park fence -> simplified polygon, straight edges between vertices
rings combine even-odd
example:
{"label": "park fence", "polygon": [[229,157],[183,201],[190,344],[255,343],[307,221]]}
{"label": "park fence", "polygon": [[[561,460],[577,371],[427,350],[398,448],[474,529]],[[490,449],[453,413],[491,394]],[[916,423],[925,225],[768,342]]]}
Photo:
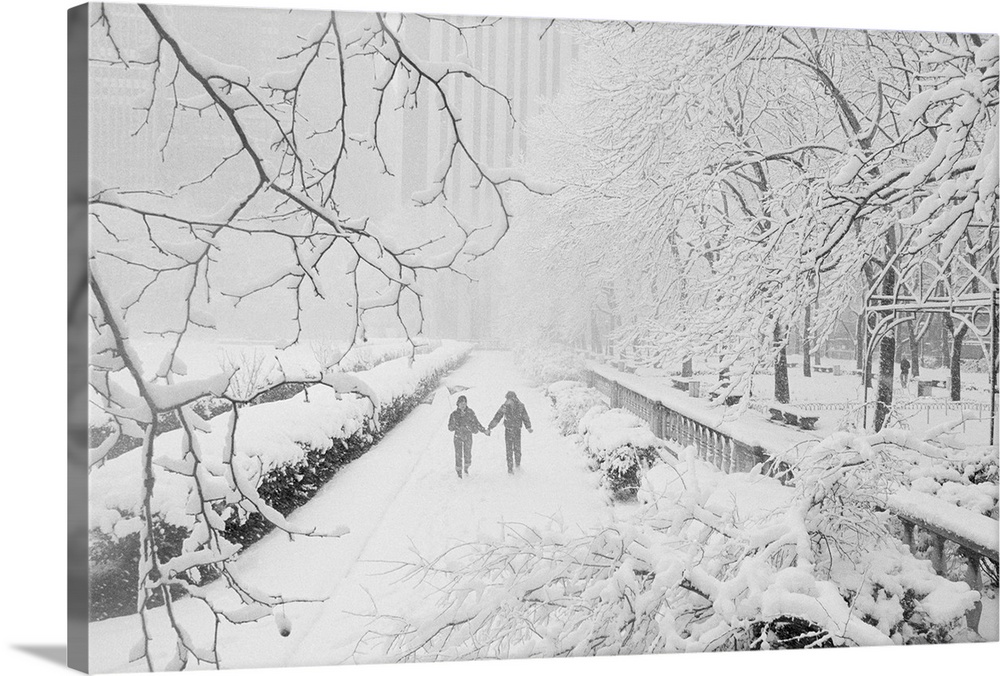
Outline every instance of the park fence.
{"label": "park fence", "polygon": [[756,464],[767,463],[768,455],[761,447],[736,438],[668,407],[660,401],[651,399],[593,370],[587,370],[588,384],[607,397],[612,408],[623,408],[635,414],[647,422],[655,435],[662,439],[674,441],[684,446],[694,446],[699,458],[711,463],[725,473],[750,471]]}

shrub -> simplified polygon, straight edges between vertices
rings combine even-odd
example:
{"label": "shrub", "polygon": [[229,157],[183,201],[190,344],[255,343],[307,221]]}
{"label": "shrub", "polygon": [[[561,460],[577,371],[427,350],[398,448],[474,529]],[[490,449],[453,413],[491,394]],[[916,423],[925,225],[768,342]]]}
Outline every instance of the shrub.
{"label": "shrub", "polygon": [[617,500],[631,500],[635,498],[641,481],[641,473],[660,459],[658,449],[664,445],[651,431],[645,421],[622,409],[606,409],[603,404],[591,408],[583,417],[579,424],[579,432],[582,436],[584,448],[592,459],[594,468],[601,473],[603,483]]}
{"label": "shrub", "polygon": [[[138,532],[116,539],[100,531],[92,531],[90,535],[89,559],[91,603],[89,609],[89,620],[95,621],[135,613],[137,608],[138,568],[140,547]],[[156,521],[154,527],[158,544],[157,559],[163,564],[181,553],[182,544],[188,533],[185,529],[162,521]],[[203,583],[216,578],[214,571],[206,566],[198,569],[197,580],[182,575],[188,582]],[[157,595],[150,598],[149,607],[156,607],[163,604],[163,598]],[[177,586],[167,586],[171,591],[171,598],[177,598],[180,594]]]}
{"label": "shrub", "polygon": [[584,383],[577,381],[558,381],[548,386],[544,391],[554,405],[556,421],[561,434],[568,436],[578,432],[579,424],[585,414],[594,407],[602,405],[603,401],[601,394],[595,389],[587,387]]}

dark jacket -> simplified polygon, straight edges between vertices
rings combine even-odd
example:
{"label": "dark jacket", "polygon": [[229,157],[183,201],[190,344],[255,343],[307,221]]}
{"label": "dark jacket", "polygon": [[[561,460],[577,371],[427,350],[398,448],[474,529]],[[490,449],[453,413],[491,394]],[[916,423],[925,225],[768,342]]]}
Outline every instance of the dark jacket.
{"label": "dark jacket", "polygon": [[507,399],[501,406],[489,424],[489,428],[492,429],[503,419],[506,431],[519,431],[522,425],[527,429],[531,430],[531,423],[526,410],[522,402],[516,399]]}
{"label": "dark jacket", "polygon": [[448,426],[449,430],[455,432],[455,435],[466,438],[471,438],[474,433],[479,432],[485,433],[486,431],[471,408],[467,408],[463,411],[457,408],[450,415]]}

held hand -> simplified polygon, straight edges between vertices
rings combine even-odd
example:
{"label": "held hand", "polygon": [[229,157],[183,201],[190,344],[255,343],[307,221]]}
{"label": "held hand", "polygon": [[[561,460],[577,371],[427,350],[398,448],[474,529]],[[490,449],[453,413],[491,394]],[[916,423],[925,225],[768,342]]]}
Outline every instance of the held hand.
{"label": "held hand", "polygon": [[484,430],[486,436],[490,436],[490,431],[491,430],[488,429]]}
{"label": "held hand", "polygon": [[527,430],[529,433],[533,433],[533,429],[531,428],[527,428]]}

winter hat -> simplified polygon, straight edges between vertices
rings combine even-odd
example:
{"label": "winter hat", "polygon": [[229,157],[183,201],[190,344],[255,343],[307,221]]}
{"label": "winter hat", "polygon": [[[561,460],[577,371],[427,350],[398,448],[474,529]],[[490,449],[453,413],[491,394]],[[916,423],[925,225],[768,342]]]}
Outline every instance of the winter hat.
{"label": "winter hat", "polygon": [[510,400],[517,400],[517,396],[515,392],[513,391],[508,391],[506,395],[506,398]]}

